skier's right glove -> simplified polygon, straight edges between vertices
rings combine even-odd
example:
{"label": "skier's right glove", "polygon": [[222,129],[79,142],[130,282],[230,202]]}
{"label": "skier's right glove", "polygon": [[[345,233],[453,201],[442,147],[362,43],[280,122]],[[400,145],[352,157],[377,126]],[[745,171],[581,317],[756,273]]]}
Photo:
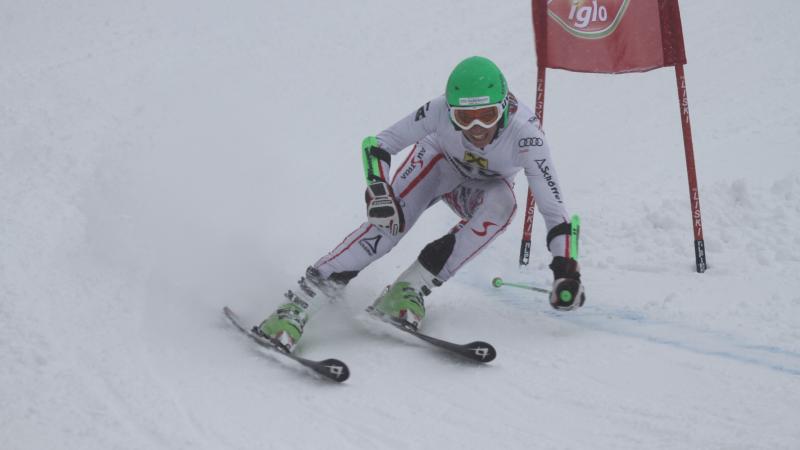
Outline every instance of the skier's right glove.
{"label": "skier's right glove", "polygon": [[405,231],[405,224],[402,210],[393,193],[391,186],[384,181],[374,181],[368,185],[366,192],[367,213],[368,222],[374,225],[388,230],[392,236]]}
{"label": "skier's right glove", "polygon": [[549,267],[553,271],[554,277],[554,281],[549,300],[551,305],[554,309],[566,311],[577,309],[583,305],[585,301],[585,296],[584,289],[580,280],[580,274],[578,262],[574,259],[560,256],[555,256]]}
{"label": "skier's right glove", "polygon": [[391,156],[387,151],[382,149],[376,136],[367,136],[362,143],[362,153],[365,177],[368,185],[366,192],[367,214],[369,223],[387,230],[393,235],[404,232],[405,224],[402,210],[393,193],[391,186],[386,182],[385,177],[389,170]]}

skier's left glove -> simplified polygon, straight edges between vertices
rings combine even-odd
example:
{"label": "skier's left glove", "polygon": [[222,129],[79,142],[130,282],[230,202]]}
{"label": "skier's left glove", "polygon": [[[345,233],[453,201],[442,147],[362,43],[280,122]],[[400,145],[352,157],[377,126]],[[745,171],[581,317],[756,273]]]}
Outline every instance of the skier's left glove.
{"label": "skier's left glove", "polygon": [[553,271],[554,277],[554,281],[549,300],[552,307],[558,310],[568,311],[576,309],[582,306],[585,301],[585,296],[584,289],[581,283],[579,267],[577,260],[560,256],[555,256],[549,267]]}
{"label": "skier's left glove", "polygon": [[403,213],[390,185],[384,181],[374,181],[368,185],[366,192],[367,213],[368,222],[374,225],[388,230],[390,234],[395,235],[405,231],[405,225]]}

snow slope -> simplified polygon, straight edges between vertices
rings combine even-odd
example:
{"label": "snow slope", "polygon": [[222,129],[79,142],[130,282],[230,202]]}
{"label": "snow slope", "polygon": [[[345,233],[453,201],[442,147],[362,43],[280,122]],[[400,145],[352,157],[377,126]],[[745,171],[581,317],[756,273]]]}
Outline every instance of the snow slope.
{"label": "snow slope", "polygon": [[[450,69],[467,55],[484,54],[498,62],[520,100],[533,99],[535,68],[528,1],[489,4],[473,0],[370,2],[54,1],[0,2],[0,209],[0,448],[14,449],[487,448],[800,449],[800,233],[800,58],[793,25],[800,5],[788,0],[761,2],[684,1],[681,6],[689,63],[686,67],[709,268],[705,274],[695,274],[688,197],[673,71],[613,76],[549,71],[545,122],[570,210],[583,216],[582,265],[589,300],[583,310],[567,314],[552,312],[543,296],[488,286],[492,277],[549,283],[542,222],[536,221],[533,263],[526,274],[515,267],[522,219],[429,300],[426,331],[461,342],[484,338],[498,348],[498,360],[479,368],[398,336],[363,318],[360,312],[431,241],[456,220],[446,208],[434,207],[392,253],[361,273],[342,303],[325,306],[309,326],[298,352],[312,358],[340,357],[350,365],[352,378],[342,386],[315,380],[294,367],[272,362],[231,330],[219,311],[227,303],[255,323],[271,311],[304,268],[339,242],[364,217],[358,143],[441,92]],[[521,177],[517,196],[522,202],[526,188]]]}

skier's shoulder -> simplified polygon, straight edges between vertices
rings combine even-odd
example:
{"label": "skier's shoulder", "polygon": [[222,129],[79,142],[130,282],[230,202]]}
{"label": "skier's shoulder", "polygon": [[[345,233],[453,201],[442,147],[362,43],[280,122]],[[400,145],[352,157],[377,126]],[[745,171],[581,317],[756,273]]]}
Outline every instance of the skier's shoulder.
{"label": "skier's shoulder", "polygon": [[414,121],[417,122],[426,119],[432,119],[447,113],[447,105],[445,96],[442,94],[426,102],[419,107],[414,114]]}
{"label": "skier's shoulder", "polygon": [[516,100],[512,97],[511,103],[509,106],[509,129],[516,137],[523,138],[543,138],[544,134],[541,127],[541,123],[531,108],[525,104]]}
{"label": "skier's shoulder", "polygon": [[527,105],[517,102],[515,110],[509,110],[509,145],[513,147],[514,157],[520,167],[530,167],[535,166],[535,161],[548,151],[547,144],[541,127],[541,123],[530,108]]}

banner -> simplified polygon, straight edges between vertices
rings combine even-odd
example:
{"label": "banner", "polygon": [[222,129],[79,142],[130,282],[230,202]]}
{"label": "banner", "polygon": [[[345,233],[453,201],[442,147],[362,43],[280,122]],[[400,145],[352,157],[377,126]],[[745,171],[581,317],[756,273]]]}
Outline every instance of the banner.
{"label": "banner", "polygon": [[606,73],[641,72],[667,66],[685,65],[686,61],[678,4],[677,0],[532,0],[533,18],[538,66],[581,72]]}

